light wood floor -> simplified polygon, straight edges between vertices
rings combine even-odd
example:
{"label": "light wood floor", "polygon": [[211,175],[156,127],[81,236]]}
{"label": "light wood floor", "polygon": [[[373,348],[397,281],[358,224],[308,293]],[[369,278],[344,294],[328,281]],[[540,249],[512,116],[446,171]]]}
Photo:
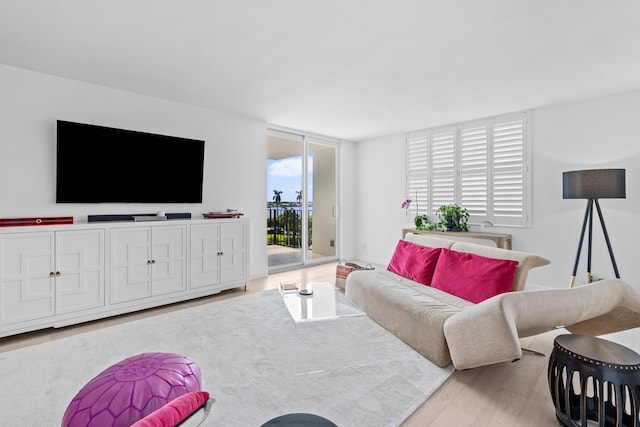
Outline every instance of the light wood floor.
{"label": "light wood floor", "polygon": [[[401,427],[500,426],[558,426],[547,386],[546,369],[554,338],[559,332],[553,332],[522,340],[524,346],[548,354],[544,357],[525,353],[521,360],[463,371],[456,371],[448,381],[441,387],[408,419],[403,423]],[[49,329],[0,339],[0,353],[105,327],[213,301],[245,294],[241,288],[200,299],[60,329]],[[273,274],[265,278],[249,281],[246,292],[259,292],[276,286],[282,281],[296,281],[300,282],[325,281],[333,283],[335,276],[335,262],[307,268]]]}

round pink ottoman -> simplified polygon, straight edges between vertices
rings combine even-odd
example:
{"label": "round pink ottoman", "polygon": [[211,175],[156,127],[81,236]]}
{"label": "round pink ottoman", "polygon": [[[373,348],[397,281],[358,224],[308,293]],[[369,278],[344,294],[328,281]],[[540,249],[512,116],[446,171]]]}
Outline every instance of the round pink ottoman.
{"label": "round pink ottoman", "polygon": [[169,353],[143,353],[126,359],[109,367],[88,382],[71,401],[63,416],[62,427],[120,427],[129,426],[177,397],[189,392],[201,390],[201,374],[197,364],[185,356]]}

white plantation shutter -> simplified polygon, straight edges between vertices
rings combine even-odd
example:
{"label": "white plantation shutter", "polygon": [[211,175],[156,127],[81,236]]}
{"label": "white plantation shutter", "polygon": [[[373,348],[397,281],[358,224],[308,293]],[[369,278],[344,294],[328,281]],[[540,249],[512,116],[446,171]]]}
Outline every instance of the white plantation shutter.
{"label": "white plantation shutter", "polygon": [[485,220],[487,216],[489,203],[488,194],[488,165],[489,161],[488,140],[488,127],[486,123],[477,123],[469,125],[462,125],[460,136],[460,178],[461,192],[460,205],[466,208],[473,217],[477,220]]}
{"label": "white plantation shutter", "polygon": [[417,214],[422,215],[428,213],[429,205],[429,151],[427,143],[427,131],[410,134],[407,138],[407,197],[413,201],[410,206],[411,214],[412,218]]}
{"label": "white plantation shutter", "polygon": [[525,213],[525,200],[524,189],[525,165],[524,161],[525,125],[524,120],[520,117],[516,119],[496,121],[493,124],[493,156],[492,167],[493,189],[493,207],[494,223],[509,225],[522,224]]}
{"label": "white plantation shutter", "polygon": [[421,214],[426,213],[433,219],[432,215],[441,205],[455,203],[467,209],[470,214],[470,224],[480,224],[487,220],[496,226],[528,226],[529,193],[527,185],[529,181],[529,171],[527,160],[527,137],[529,133],[528,112],[524,112],[459,124],[452,126],[415,132],[407,136],[407,190],[410,198],[415,199],[417,193]]}
{"label": "white plantation shutter", "polygon": [[456,182],[455,159],[455,128],[447,128],[434,131],[431,137],[431,189],[431,213],[435,212],[440,205],[455,203],[455,188]]}

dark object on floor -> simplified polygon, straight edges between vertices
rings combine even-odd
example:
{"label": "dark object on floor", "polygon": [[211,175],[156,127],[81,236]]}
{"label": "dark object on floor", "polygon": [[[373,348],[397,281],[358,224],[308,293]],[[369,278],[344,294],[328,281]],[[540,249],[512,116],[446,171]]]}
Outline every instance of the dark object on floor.
{"label": "dark object on floor", "polygon": [[275,418],[265,423],[260,427],[333,427],[337,427],[337,425],[323,417],[317,415],[304,413],[290,413]]}
{"label": "dark object on floor", "polygon": [[554,342],[554,348],[549,360],[548,377],[551,396],[555,407],[557,419],[565,426],[585,426],[589,425],[610,426],[640,426],[638,416],[640,405],[639,394],[640,388],[640,355],[624,346],[599,338],[580,335],[559,335]]}

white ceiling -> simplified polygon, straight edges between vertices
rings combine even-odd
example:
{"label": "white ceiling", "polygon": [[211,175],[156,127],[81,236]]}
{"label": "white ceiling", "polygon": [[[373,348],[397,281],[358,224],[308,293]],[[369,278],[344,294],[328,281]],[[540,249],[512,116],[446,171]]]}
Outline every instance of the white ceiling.
{"label": "white ceiling", "polygon": [[640,89],[640,0],[625,0],[205,0],[0,0],[0,63],[202,107],[237,113],[286,127],[353,140],[358,140],[458,121],[626,91]]}

